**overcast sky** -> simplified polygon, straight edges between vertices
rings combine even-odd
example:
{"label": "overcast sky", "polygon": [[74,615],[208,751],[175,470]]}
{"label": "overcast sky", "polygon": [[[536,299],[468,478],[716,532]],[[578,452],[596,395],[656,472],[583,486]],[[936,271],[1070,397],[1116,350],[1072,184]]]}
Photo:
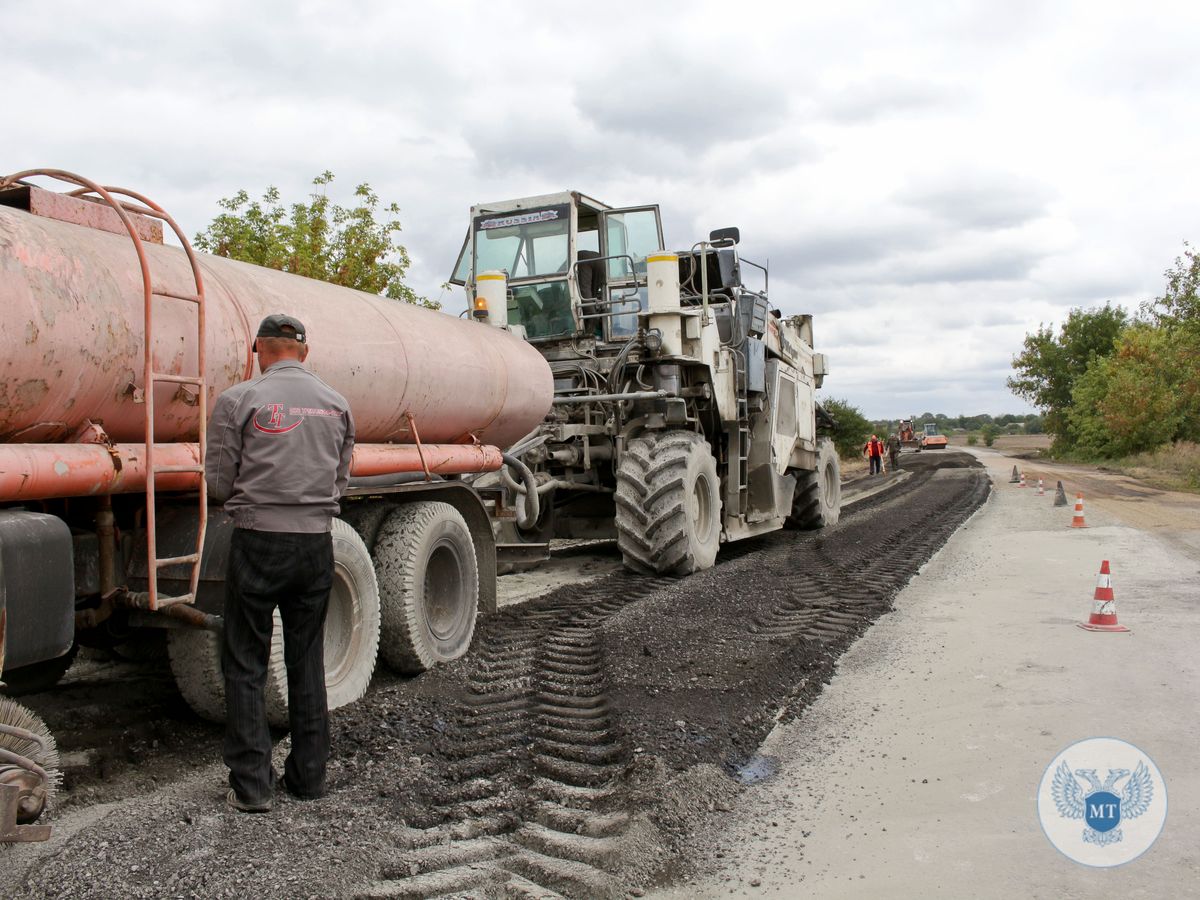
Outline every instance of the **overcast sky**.
{"label": "overcast sky", "polygon": [[[1188,240],[1199,241],[1200,4],[1074,2],[756,3],[387,2],[275,3],[252,1],[62,3],[0,0],[7,37],[0,62],[7,107],[0,124],[0,170],[56,166],[151,195],[192,235],[213,219],[219,198],[276,184],[288,200],[303,198],[314,175],[331,168],[339,201],[363,180],[402,208],[403,240],[414,259],[409,281],[418,292],[437,298],[458,252],[471,204],[574,188],[613,205],[660,203],[669,247],[688,246],[714,228],[738,225],[746,258],[770,263],[772,300],[786,313],[813,312],[817,346],[831,357],[825,395],[849,400],[869,416],[1030,411],[1003,386],[1024,336],[1042,323],[1060,323],[1070,308],[1113,302],[1130,307],[1161,292],[1164,272]],[[440,298],[456,314],[464,303],[458,290]]]}

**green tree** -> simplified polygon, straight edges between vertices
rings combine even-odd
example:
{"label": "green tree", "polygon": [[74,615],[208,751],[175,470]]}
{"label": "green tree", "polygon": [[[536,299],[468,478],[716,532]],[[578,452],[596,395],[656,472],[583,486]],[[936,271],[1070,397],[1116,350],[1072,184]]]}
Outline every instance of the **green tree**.
{"label": "green tree", "polygon": [[1169,334],[1166,363],[1172,371],[1180,417],[1177,438],[1200,442],[1200,255],[1185,241],[1183,255],[1176,258],[1174,266],[1165,273],[1167,284],[1163,295],[1144,305],[1142,310],[1149,320]]}
{"label": "green tree", "polygon": [[1043,426],[1058,438],[1070,442],[1067,420],[1075,381],[1094,360],[1112,355],[1117,337],[1129,319],[1124,309],[1107,304],[1100,308],[1071,310],[1056,337],[1051,326],[1041,326],[1036,333],[1025,336],[1023,351],[1013,359],[1012,366],[1019,374],[1008,379],[1007,386],[1016,394],[1043,410]]}
{"label": "green tree", "polygon": [[1200,435],[1200,403],[1200,376],[1191,360],[1191,350],[1182,333],[1142,322],[1127,328],[1118,340],[1115,355],[1096,362],[1076,383],[1068,422],[1074,446],[1082,454],[1096,458],[1120,457],[1153,448],[1176,439],[1196,440]]}
{"label": "green tree", "polygon": [[840,457],[851,458],[857,457],[871,434],[876,432],[872,422],[864,417],[858,409],[847,401],[834,399],[828,400],[822,399],[820,404],[834,419],[836,424],[833,433],[834,442]]}
{"label": "green tree", "polygon": [[1200,325],[1200,256],[1185,240],[1183,255],[1176,258],[1174,266],[1164,273],[1168,284],[1162,296],[1143,304],[1142,310],[1153,323],[1164,326]]}
{"label": "green tree", "polygon": [[308,201],[283,205],[279,189],[269,186],[260,200],[251,200],[245,189],[218,202],[223,211],[194,240],[196,247],[207,252],[436,309],[441,305],[418,295],[403,281],[411,262],[407,251],[396,239],[401,229],[398,205],[394,202],[381,207],[380,199],[367,183],[359,184],[354,191],[355,205],[347,208],[331,201],[326,190],[335,178],[329,170],[313,179],[315,189]]}
{"label": "green tree", "polygon": [[991,423],[987,423],[981,430],[981,434],[983,438],[985,445],[989,447],[993,446],[995,439],[1001,432],[1000,427]]}

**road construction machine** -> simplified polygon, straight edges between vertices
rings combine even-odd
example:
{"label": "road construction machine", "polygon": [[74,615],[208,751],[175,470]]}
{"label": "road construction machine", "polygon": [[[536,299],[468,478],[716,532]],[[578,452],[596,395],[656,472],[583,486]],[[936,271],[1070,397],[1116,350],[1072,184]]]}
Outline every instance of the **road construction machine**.
{"label": "road construction machine", "polygon": [[915,430],[911,419],[900,420],[898,431],[901,452],[920,452],[924,444],[924,432]]}
{"label": "road construction machine", "polygon": [[[768,269],[741,256],[739,228],[722,228],[685,250],[666,251],[658,206],[614,208],[576,191],[476,205],[450,282],[464,286],[471,315],[532,344],[550,364],[554,379],[553,410],[546,420],[510,448],[508,455],[525,469],[517,480],[510,467],[475,481],[494,495],[502,547],[527,546],[535,559],[551,538],[616,538],[626,567],[641,573],[682,575],[713,566],[721,542],[742,539],[783,527],[820,528],[837,523],[840,505],[840,464],[828,431],[833,422],[814,397],[827,372],[826,357],[814,351],[811,315],[782,316],[768,298]],[[536,518],[523,499],[539,497]],[[519,507],[506,521],[503,509]]]}
{"label": "road construction machine", "polygon": [[[64,674],[80,644],[122,651],[149,629],[165,629],[170,663],[182,695],[199,714],[218,721],[225,715],[219,629],[232,521],[207,503],[204,470],[206,412],[221,391],[255,374],[254,333],[263,316],[284,311],[304,321],[310,333],[308,365],[349,400],[357,431],[350,485],[332,529],[336,572],[323,639],[329,707],[351,703],[365,692],[378,659],[403,672],[417,672],[467,652],[478,614],[496,608],[496,551],[489,508],[464,478],[503,467],[503,449],[544,421],[553,395],[551,368],[537,350],[510,333],[389,299],[193,251],[173,219],[144,196],[57,170],[31,170],[0,179],[0,431],[0,674],[10,695],[44,690]],[[54,783],[46,729],[14,704],[0,701],[0,839],[35,818]],[[288,693],[280,627],[276,624],[266,697],[269,720],[286,726]],[[76,189],[66,194],[37,186],[37,176],[56,178]],[[285,426],[302,420],[302,414],[280,407]],[[164,223],[182,246],[163,244]]]}
{"label": "road construction machine", "polygon": [[922,444],[923,448],[927,450],[946,449],[948,442],[946,435],[941,434],[936,423],[932,422],[925,422],[923,426]]}

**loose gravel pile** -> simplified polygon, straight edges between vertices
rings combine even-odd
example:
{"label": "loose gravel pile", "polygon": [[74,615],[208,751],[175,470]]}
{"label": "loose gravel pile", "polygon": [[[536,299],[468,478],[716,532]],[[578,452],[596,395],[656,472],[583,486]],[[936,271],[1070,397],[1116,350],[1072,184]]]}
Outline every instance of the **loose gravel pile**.
{"label": "loose gravel pile", "polygon": [[948,537],[988,496],[987,476],[966,456],[950,453],[921,463],[901,488],[867,502],[826,533],[778,533],[728,548],[716,568],[679,581],[621,575],[565,588],[482,621],[469,657],[410,681],[382,674],[365,700],[333,714],[334,743],[327,798],[306,804],[281,796],[271,816],[249,816],[225,811],[219,766],[120,808],[73,836],[57,854],[33,867],[21,897],[137,897],[554,896],[624,896],[671,879],[686,834],[722,815],[753,769],[755,750],[777,721],[798,715],[832,675],[838,657]]}

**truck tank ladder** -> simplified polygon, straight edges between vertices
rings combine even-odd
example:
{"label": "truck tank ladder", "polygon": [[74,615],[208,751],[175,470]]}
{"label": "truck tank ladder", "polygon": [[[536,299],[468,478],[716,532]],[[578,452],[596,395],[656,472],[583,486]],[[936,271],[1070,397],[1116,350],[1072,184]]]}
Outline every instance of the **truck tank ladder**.
{"label": "truck tank ladder", "polygon": [[[56,169],[36,169],[20,172],[3,179],[7,185],[29,177],[43,176],[76,185],[70,196],[91,200],[97,197],[114,210],[134,244],[142,277],[144,318],[143,347],[143,387],[146,488],[147,593],[136,600],[135,605],[151,610],[159,610],[173,605],[194,603],[198,587],[207,520],[207,495],[204,471],[206,448],[207,400],[204,285],[197,258],[185,234],[169,214],[148,198],[131,190],[99,184],[76,174]],[[195,473],[199,477],[197,538],[194,552],[182,556],[158,558],[156,550],[156,475],[173,473]],[[197,460],[194,465],[158,465],[155,461],[155,386],[161,383],[173,383],[183,387],[192,386],[197,392],[198,427]],[[154,313],[155,302],[171,300],[193,304],[196,308],[197,372],[193,375],[156,372],[153,359]],[[185,251],[194,281],[194,293],[171,290],[153,280],[146,248],[130,214],[161,220],[171,228]],[[159,590],[158,576],[161,569],[176,565],[190,565],[189,591],[178,596],[162,596]]]}

